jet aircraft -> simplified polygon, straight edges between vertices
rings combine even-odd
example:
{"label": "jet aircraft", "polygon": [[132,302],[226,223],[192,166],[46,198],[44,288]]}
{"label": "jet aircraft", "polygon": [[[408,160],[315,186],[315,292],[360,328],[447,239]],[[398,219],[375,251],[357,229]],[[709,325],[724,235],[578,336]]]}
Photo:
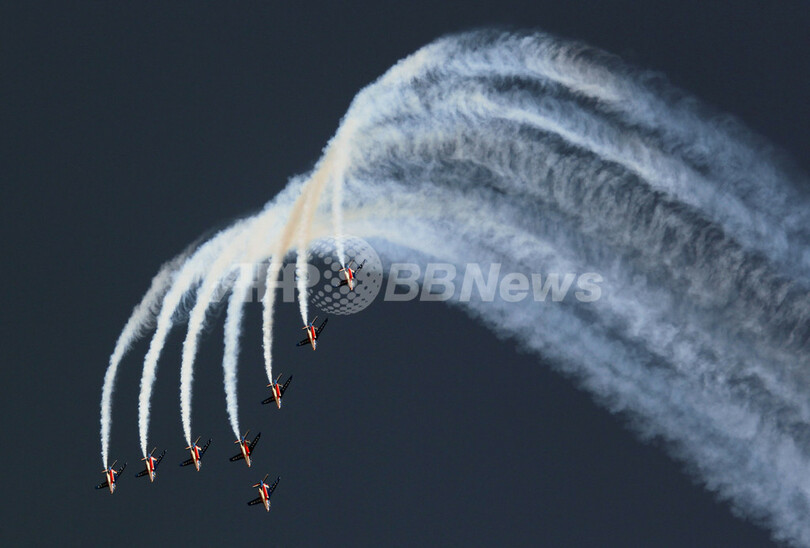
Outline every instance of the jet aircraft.
{"label": "jet aircraft", "polygon": [[193,443],[185,449],[190,451],[191,457],[179,465],[183,467],[193,464],[198,472],[200,470],[202,457],[212,441],[210,438],[201,449],[198,443],[201,437],[200,435]]}
{"label": "jet aircraft", "polygon": [[240,446],[240,453],[228,459],[233,462],[243,459],[245,460],[248,467],[251,467],[251,455],[260,437],[261,433],[259,432],[251,442],[246,441],[249,430],[242,437],[234,442]]}
{"label": "jet aircraft", "polygon": [[307,338],[297,343],[299,347],[309,344],[311,345],[313,350],[316,350],[317,341],[329,318],[324,319],[322,323],[316,328],[314,324],[317,319],[317,315],[313,320],[302,328],[307,331]]}
{"label": "jet aircraft", "polygon": [[154,457],[153,454],[157,448],[153,448],[153,449],[148,456],[141,459],[141,460],[145,461],[145,469],[137,474],[136,473],[136,477],[142,477],[148,474],[151,483],[154,481],[156,474],[156,470],[166,453],[165,449],[158,458]]}
{"label": "jet aircraft", "polygon": [[116,460],[110,467],[103,470],[102,473],[105,474],[105,481],[94,488],[97,489],[101,489],[108,487],[111,494],[113,493],[116,487],[118,478],[123,472],[127,465],[126,461],[116,472],[115,468]]}
{"label": "jet aircraft", "polygon": [[292,379],[292,374],[283,385],[279,385],[279,381],[282,375],[280,375],[276,380],[266,386],[271,387],[272,396],[262,401],[262,404],[268,404],[274,402],[280,410],[282,403],[282,398]]}
{"label": "jet aircraft", "polygon": [[362,269],[366,262],[365,259],[358,267],[353,270],[350,266],[352,264],[356,262],[353,260],[348,264],[350,265],[342,268],[339,272],[339,276],[342,272],[343,278],[338,287],[345,285],[348,285],[349,289],[353,291],[356,284],[356,274]]}
{"label": "jet aircraft", "polygon": [[279,483],[280,477],[276,478],[272,485],[268,485],[266,481],[269,474],[266,474],[263,480],[259,483],[253,485],[253,488],[258,488],[260,496],[246,503],[251,506],[263,503],[267,512],[270,510],[270,497]]}

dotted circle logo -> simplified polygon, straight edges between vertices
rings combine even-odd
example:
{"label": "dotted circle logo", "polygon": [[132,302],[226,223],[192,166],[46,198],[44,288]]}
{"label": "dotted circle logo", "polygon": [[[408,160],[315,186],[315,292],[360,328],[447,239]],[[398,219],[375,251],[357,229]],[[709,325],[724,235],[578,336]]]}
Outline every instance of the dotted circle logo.
{"label": "dotted circle logo", "polygon": [[308,290],[310,303],[323,312],[340,315],[347,315],[359,312],[371,304],[378,294],[382,286],[383,276],[382,263],[377,253],[365,240],[354,237],[343,237],[346,265],[354,271],[354,287],[352,291],[346,283],[346,272],[340,272],[341,266],[337,256],[336,239],[329,238],[316,241],[310,248],[310,263],[318,269],[322,274],[319,282]]}

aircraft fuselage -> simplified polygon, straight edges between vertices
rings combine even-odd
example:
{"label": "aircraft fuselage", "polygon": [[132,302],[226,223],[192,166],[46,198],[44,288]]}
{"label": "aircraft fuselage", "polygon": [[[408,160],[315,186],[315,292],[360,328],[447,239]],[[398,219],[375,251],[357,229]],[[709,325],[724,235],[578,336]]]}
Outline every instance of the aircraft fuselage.
{"label": "aircraft fuselage", "polygon": [[269,512],[270,506],[269,494],[268,490],[268,486],[266,483],[262,482],[259,488],[259,493],[265,508],[267,512]]}
{"label": "aircraft fuselage", "polygon": [[251,467],[250,454],[250,449],[247,440],[243,439],[240,442],[240,449],[242,453],[244,459],[248,467]]}
{"label": "aircraft fuselage", "polygon": [[198,445],[193,445],[190,450],[192,458],[196,471],[200,471],[201,462],[200,449]]}
{"label": "aircraft fuselage", "polygon": [[153,482],[155,478],[155,463],[157,459],[151,456],[146,458],[146,466],[150,482]]}
{"label": "aircraft fuselage", "polygon": [[111,468],[103,472],[105,473],[110,493],[113,494],[116,486],[115,484],[116,474],[114,470]]}
{"label": "aircraft fuselage", "polygon": [[306,329],[309,340],[312,347],[313,351],[316,350],[317,341],[317,337],[314,325],[313,324],[309,324]]}
{"label": "aircraft fuselage", "polygon": [[352,269],[350,268],[346,268],[345,272],[346,280],[347,285],[350,291],[353,291],[354,287],[355,280],[354,279],[354,273]]}

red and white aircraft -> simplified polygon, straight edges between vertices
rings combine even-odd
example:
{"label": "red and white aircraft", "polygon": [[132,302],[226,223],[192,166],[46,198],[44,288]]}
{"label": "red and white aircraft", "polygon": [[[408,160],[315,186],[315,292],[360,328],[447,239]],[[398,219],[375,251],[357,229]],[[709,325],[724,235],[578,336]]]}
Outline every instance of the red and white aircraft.
{"label": "red and white aircraft", "polygon": [[282,403],[282,397],[290,383],[292,379],[292,375],[288,378],[284,384],[280,386],[279,383],[281,376],[280,374],[276,380],[266,386],[271,387],[272,396],[266,399],[261,402],[263,404],[268,404],[274,402],[274,400],[278,407],[280,410]]}
{"label": "red and white aircraft", "polygon": [[156,448],[153,449],[148,456],[141,459],[141,460],[145,461],[145,469],[137,474],[136,473],[136,477],[142,477],[148,474],[151,483],[155,478],[157,468],[164,456],[166,452],[166,450],[163,451],[159,457],[155,458],[153,454]]}
{"label": "red and white aircraft", "polygon": [[201,459],[210,444],[212,440],[210,438],[201,449],[198,444],[201,436],[198,436],[194,443],[187,447],[186,450],[189,450],[191,454],[191,458],[181,463],[180,466],[183,467],[193,464],[198,472],[201,466]]}
{"label": "red and white aircraft", "polygon": [[116,487],[118,477],[120,476],[126,467],[127,463],[126,462],[116,471],[114,468],[117,461],[116,461],[108,468],[103,470],[102,473],[105,474],[105,481],[94,488],[97,489],[101,489],[108,487],[111,494],[113,493]]}
{"label": "red and white aircraft", "polygon": [[[366,261],[364,260],[356,269],[352,269],[349,265],[343,268],[338,272],[339,276],[342,272],[343,278],[338,287],[348,284],[349,290],[353,290],[356,284],[356,275],[364,266]],[[350,265],[356,261],[352,260],[349,264]]]}
{"label": "red and white aircraft", "polygon": [[267,512],[270,510],[270,498],[279,482],[280,477],[277,477],[273,484],[269,486],[265,481],[270,474],[266,474],[263,480],[259,483],[253,485],[254,488],[258,488],[260,496],[246,503],[251,506],[263,503]]}
{"label": "red and white aircraft", "polygon": [[234,442],[240,446],[240,453],[228,459],[233,462],[243,459],[245,460],[248,467],[251,467],[251,455],[260,437],[261,433],[258,433],[254,439],[250,442],[246,440],[249,430],[242,437]]}
{"label": "red and white aircraft", "polygon": [[317,315],[313,320],[302,328],[307,331],[307,338],[297,343],[297,346],[305,346],[306,344],[310,344],[313,350],[316,350],[317,342],[321,332],[329,319],[327,317],[317,328],[313,325],[317,319]]}

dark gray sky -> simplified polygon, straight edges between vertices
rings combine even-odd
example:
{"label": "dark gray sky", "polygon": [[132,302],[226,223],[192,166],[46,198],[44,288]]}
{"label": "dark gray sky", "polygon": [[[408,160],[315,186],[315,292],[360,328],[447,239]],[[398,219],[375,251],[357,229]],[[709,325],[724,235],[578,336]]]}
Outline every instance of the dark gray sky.
{"label": "dark gray sky", "polygon": [[[281,413],[257,404],[266,394],[261,359],[259,306],[248,307],[240,368],[241,423],[262,435],[253,469],[226,462],[235,448],[225,414],[221,377],[221,317],[202,340],[195,384],[194,429],[214,439],[201,473],[175,467],[184,457],[177,393],[180,337],[176,332],[163,355],[154,396],[151,440],[169,450],[155,485],[131,476],[140,469],[137,435],[137,391],[145,343],[139,344],[123,363],[116,392],[111,457],[130,461],[115,496],[91,489],[100,480],[98,409],[102,377],[117,335],[157,268],[201,234],[259,207],[285,185],[288,177],[311,167],[357,91],[402,57],[445,33],[492,25],[540,29],[593,44],[661,73],[709,104],[739,117],[810,171],[809,2],[499,1],[468,6],[466,2],[357,3],[345,8],[332,1],[292,9],[263,4],[134,3],[130,7],[39,2],[0,6],[0,56],[2,60],[3,282],[3,488],[0,542],[77,544],[90,541],[130,545],[253,543],[286,545],[356,544],[756,546],[768,543],[768,532],[733,517],[728,507],[696,484],[658,445],[638,443],[621,416],[613,416],[533,356],[519,354],[458,312],[435,303],[377,304],[360,315],[332,320],[317,354],[292,347],[300,333],[294,306],[277,311],[276,369],[296,375]],[[244,505],[255,493],[249,486],[267,473],[283,476],[270,514]]]}

